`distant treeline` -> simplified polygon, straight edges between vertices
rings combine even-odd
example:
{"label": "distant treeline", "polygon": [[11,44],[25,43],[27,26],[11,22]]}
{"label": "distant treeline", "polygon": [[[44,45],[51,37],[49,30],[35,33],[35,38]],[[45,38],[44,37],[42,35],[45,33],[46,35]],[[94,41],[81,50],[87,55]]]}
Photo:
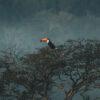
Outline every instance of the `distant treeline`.
{"label": "distant treeline", "polygon": [[15,16],[19,16],[19,15],[23,17],[26,16],[26,17],[31,15],[32,16],[36,14],[38,12],[51,10],[52,13],[56,13],[56,14],[60,12],[60,11],[64,11],[75,15],[78,16],[86,16],[87,14],[95,16],[100,16],[100,0],[0,0],[0,15],[3,15],[1,16],[0,17],[0,18],[4,18],[5,16],[5,18],[13,16],[13,17]]}

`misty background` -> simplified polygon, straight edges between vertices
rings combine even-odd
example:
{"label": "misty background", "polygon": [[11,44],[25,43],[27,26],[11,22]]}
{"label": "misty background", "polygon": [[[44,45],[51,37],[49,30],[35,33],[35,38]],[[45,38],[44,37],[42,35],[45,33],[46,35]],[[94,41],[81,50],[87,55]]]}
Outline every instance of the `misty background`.
{"label": "misty background", "polygon": [[100,0],[53,0],[0,0],[0,47],[1,51],[3,49],[7,49],[13,47],[14,47],[25,52],[32,52],[37,48],[39,48],[45,46],[44,42],[41,46],[40,39],[46,37],[47,37],[51,39],[56,45],[64,43],[67,39],[88,38],[96,39],[100,39],[100,13]]}

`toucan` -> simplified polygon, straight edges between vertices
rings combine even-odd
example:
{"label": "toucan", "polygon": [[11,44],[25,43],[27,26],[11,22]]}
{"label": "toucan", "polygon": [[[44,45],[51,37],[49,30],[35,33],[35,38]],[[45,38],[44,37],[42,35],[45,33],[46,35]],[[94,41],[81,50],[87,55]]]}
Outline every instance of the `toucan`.
{"label": "toucan", "polygon": [[49,46],[51,49],[56,49],[55,45],[49,40],[51,39],[45,38],[44,38],[39,41],[44,42],[46,42]]}

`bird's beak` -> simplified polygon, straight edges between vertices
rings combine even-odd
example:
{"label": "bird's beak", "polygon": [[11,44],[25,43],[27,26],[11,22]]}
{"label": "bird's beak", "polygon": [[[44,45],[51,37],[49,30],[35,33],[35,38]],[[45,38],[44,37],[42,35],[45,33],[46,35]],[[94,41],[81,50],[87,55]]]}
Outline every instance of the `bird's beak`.
{"label": "bird's beak", "polygon": [[49,39],[45,38],[39,41],[42,42],[44,41],[44,42],[48,40]]}

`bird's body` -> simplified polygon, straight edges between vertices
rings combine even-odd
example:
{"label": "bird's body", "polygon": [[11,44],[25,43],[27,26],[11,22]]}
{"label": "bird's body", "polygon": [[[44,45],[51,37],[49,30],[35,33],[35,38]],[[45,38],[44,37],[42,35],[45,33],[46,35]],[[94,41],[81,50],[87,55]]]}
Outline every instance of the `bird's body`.
{"label": "bird's body", "polygon": [[55,49],[55,45],[50,41],[49,40],[48,44],[51,49]]}
{"label": "bird's body", "polygon": [[55,49],[56,48],[54,44],[47,38],[44,38],[40,41],[43,42],[43,41],[46,42],[51,49]]}

